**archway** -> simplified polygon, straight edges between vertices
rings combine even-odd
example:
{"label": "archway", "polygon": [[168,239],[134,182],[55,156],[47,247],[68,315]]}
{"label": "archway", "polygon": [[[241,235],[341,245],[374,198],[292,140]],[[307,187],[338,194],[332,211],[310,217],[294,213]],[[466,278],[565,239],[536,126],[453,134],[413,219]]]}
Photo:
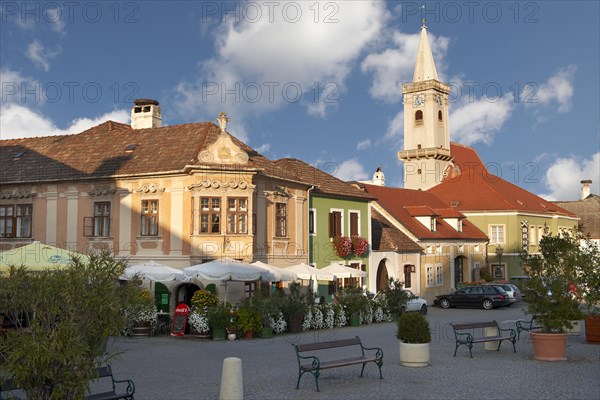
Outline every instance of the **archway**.
{"label": "archway", "polygon": [[176,288],[176,297],[177,304],[185,303],[190,305],[190,301],[193,295],[196,291],[202,289],[198,285],[191,283],[185,283]]}
{"label": "archway", "polygon": [[376,292],[378,292],[385,289],[389,287],[389,277],[386,265],[386,259],[382,259],[379,263],[377,270],[376,281]]}

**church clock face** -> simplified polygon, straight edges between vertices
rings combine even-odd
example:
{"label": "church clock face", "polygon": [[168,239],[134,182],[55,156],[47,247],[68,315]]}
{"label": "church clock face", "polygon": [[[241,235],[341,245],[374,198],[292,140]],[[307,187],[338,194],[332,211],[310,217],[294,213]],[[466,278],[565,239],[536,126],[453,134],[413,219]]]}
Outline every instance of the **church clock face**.
{"label": "church clock face", "polygon": [[422,94],[420,94],[413,97],[413,107],[417,107],[421,106],[425,104],[425,96]]}

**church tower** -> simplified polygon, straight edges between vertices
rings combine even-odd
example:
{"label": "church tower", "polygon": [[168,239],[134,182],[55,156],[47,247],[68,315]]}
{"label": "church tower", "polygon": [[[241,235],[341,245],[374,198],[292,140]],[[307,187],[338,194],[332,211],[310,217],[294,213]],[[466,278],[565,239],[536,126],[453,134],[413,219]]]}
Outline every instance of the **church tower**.
{"label": "church tower", "polygon": [[413,83],[403,84],[404,122],[404,149],[398,152],[398,158],[404,162],[404,187],[410,189],[419,189],[426,190],[440,183],[451,161],[448,121],[448,96],[450,92],[450,86],[439,81],[427,34],[426,27],[423,21],[417,58],[413,78]]}

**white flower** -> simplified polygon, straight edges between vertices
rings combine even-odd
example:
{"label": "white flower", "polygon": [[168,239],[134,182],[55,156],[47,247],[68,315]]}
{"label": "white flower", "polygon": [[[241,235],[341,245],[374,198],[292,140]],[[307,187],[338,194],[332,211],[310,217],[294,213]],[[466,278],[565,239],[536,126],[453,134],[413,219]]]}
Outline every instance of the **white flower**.
{"label": "white flower", "polygon": [[311,310],[309,309],[305,315],[302,325],[301,329],[304,331],[304,330],[308,330],[311,328],[313,316]]}
{"label": "white flower", "polygon": [[314,306],[313,307],[314,313],[312,323],[311,325],[313,329],[321,329],[323,326],[323,313],[320,308],[320,307],[316,305]]}
{"label": "white flower", "polygon": [[340,306],[336,307],[335,314],[335,327],[342,327],[346,325],[347,324],[347,320],[344,309]]}
{"label": "white flower", "polygon": [[208,321],[205,315],[195,312],[193,312],[189,315],[188,320],[192,327],[201,333],[207,333],[209,330]]}
{"label": "white flower", "polygon": [[327,329],[331,329],[334,327],[335,319],[335,313],[332,307],[328,307],[326,313],[326,315],[324,321],[323,328]]}
{"label": "white flower", "polygon": [[271,328],[272,328],[274,333],[278,334],[282,333],[286,330],[287,326],[287,323],[282,312],[279,312],[277,322],[272,316],[268,317],[270,318],[270,322]]}
{"label": "white flower", "polygon": [[384,322],[386,319],[382,309],[380,306],[378,306],[375,312],[374,318],[375,322]]}

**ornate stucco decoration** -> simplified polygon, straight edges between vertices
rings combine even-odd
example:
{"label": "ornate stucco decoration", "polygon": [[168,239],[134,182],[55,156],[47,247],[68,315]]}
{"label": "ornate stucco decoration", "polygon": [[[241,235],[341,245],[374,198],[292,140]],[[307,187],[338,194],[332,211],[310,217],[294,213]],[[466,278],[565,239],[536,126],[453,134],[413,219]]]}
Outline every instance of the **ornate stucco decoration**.
{"label": "ornate stucco decoration", "polygon": [[160,194],[164,192],[166,188],[163,188],[159,187],[154,184],[144,184],[137,189],[134,190],[138,193],[147,194]]}
{"label": "ornate stucco decoration", "polygon": [[17,189],[13,191],[7,190],[0,192],[0,199],[22,199],[35,198],[38,194],[27,189]]}
{"label": "ornate stucco decoration", "polygon": [[229,134],[225,131],[227,124],[230,120],[223,111],[217,121],[220,125],[221,131],[216,140],[212,143],[207,145],[205,149],[201,151],[198,157],[200,163],[235,164],[247,165],[249,158],[247,153],[234,143]]}
{"label": "ornate stucco decoration", "polygon": [[111,187],[105,186],[95,186],[93,189],[88,192],[89,196],[95,197],[106,196],[110,196],[115,194],[116,193],[116,189]]}
{"label": "ornate stucco decoration", "polygon": [[188,190],[193,191],[198,191],[205,190],[210,188],[214,189],[225,188],[240,189],[244,190],[250,188],[251,190],[254,186],[249,184],[245,181],[240,181],[232,180],[225,182],[217,180],[211,180],[213,181],[206,180],[201,181],[203,182],[193,184],[187,187]]}

